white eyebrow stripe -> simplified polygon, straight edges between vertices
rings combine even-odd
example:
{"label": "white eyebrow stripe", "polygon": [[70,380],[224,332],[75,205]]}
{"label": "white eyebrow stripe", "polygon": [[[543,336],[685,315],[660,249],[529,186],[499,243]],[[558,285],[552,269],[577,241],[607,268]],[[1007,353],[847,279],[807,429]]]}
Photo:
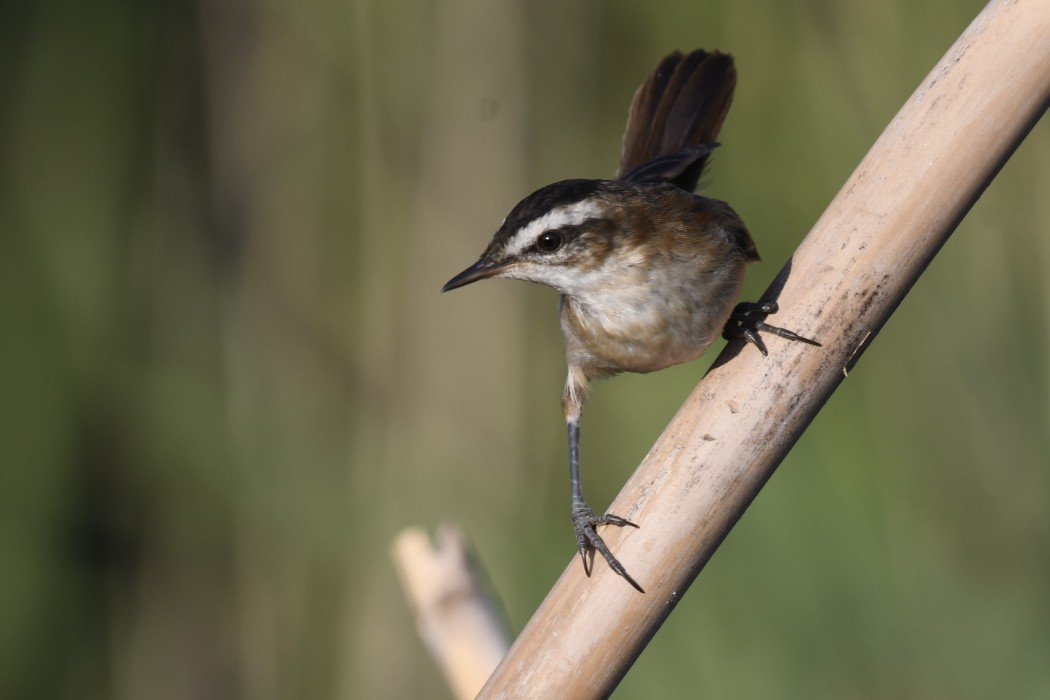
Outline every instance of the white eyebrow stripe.
{"label": "white eyebrow stripe", "polygon": [[509,241],[505,252],[508,258],[518,255],[534,243],[536,239],[542,232],[553,229],[580,224],[587,220],[600,217],[603,213],[603,209],[599,202],[593,199],[587,199],[568,205],[558,207],[532,221],[524,227]]}

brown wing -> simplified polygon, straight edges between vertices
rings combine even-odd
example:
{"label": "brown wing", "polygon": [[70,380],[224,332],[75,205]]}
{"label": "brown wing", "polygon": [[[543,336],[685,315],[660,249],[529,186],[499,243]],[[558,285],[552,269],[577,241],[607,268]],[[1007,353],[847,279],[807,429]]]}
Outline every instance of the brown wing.
{"label": "brown wing", "polygon": [[688,191],[694,190],[726,116],[731,103],[736,81],[735,69],[731,55],[699,50],[684,55],[676,51],[664,58],[635,94],[629,113],[617,178],[625,180],[668,180]]}

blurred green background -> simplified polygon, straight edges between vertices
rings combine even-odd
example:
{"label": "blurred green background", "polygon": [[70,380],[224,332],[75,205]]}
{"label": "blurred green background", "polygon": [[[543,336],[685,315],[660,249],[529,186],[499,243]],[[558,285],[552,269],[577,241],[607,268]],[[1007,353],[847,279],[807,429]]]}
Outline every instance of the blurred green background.
{"label": "blurred green background", "polygon": [[[514,282],[492,282],[441,296],[440,285],[475,259],[506,212],[524,194],[555,179],[612,175],[631,93],[663,54],[675,48],[717,48],[734,53],[741,78],[709,177],[708,194],[730,201],[748,223],[766,262],[750,269],[744,297],[757,298],[904,100],[983,6],[978,0],[614,2],[354,0],[155,2],[41,0],[0,9],[0,408],[0,696],[7,698],[446,698],[449,693],[417,638],[388,555],[389,542],[405,526],[458,522],[472,539],[515,630],[520,629],[573,554],[560,394],[564,373],[554,291]],[[1044,122],[1031,133],[725,543],[620,687],[618,697],[814,698],[1050,697],[1050,277],[1050,131]],[[583,471],[594,507],[607,505],[714,356],[654,375],[618,377],[595,390],[583,423]]]}

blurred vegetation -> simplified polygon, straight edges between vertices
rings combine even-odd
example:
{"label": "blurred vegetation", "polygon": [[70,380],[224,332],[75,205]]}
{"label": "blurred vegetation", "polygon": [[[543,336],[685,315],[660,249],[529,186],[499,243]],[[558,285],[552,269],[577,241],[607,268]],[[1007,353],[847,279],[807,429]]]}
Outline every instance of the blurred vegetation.
{"label": "blurred vegetation", "polygon": [[[129,3],[40,0],[0,9],[0,330],[0,696],[10,698],[445,698],[448,694],[413,629],[386,551],[402,527],[457,520],[469,533],[517,630],[573,555],[559,398],[564,369],[553,291],[501,281],[441,296],[440,284],[474,260],[505,213],[523,194],[558,178],[612,174],[629,96],[658,59],[672,48],[720,48],[736,55],[741,84],[709,177],[708,193],[732,202],[750,226],[766,262],[750,270],[745,297],[760,293],[903,101],[983,6],[978,0],[614,2],[241,1]],[[769,484],[620,687],[618,697],[853,698],[1050,697],[1050,372],[1049,130],[1043,123],[1033,131]],[[583,469],[592,504],[607,504],[708,365],[701,361],[646,377],[619,377],[594,392],[583,428]]]}

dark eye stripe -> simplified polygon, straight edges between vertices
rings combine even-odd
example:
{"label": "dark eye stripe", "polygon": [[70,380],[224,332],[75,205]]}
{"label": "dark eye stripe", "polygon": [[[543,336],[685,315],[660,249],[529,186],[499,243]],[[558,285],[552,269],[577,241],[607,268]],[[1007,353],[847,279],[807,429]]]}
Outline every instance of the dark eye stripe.
{"label": "dark eye stripe", "polygon": [[[603,225],[604,219],[590,218],[578,224],[563,226],[557,229],[548,229],[538,236],[535,242],[529,247],[530,251],[542,254],[549,254],[565,247],[579,237],[588,230],[595,230]],[[560,239],[557,246],[549,247],[544,245],[544,236],[557,235]]]}

